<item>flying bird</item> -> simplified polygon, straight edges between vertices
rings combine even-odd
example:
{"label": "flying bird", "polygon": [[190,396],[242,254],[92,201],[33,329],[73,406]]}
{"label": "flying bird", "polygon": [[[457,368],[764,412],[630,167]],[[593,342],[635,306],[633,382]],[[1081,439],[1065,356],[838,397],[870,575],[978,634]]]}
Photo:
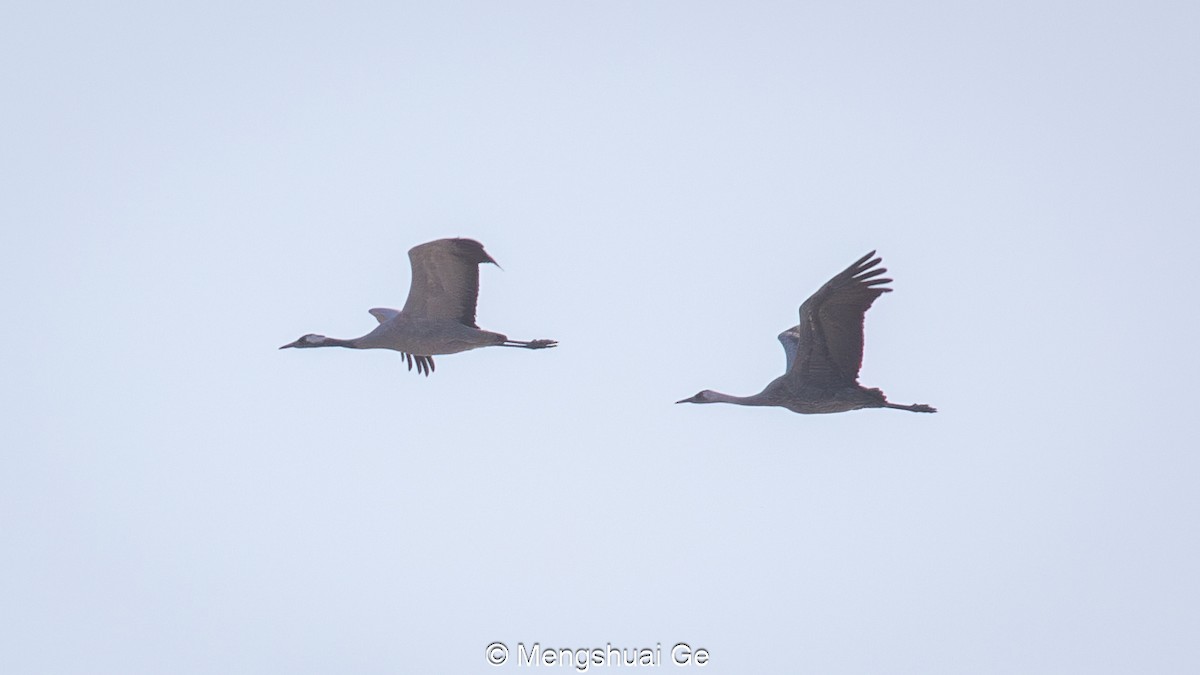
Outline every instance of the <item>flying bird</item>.
{"label": "flying bird", "polygon": [[802,414],[834,413],[866,408],[891,408],[916,412],[933,413],[937,410],[928,404],[903,405],[889,402],[880,389],[863,387],[858,382],[863,350],[863,330],[865,314],[877,297],[893,289],[884,286],[893,280],[878,277],[886,272],[886,268],[876,267],[882,260],[872,251],[831,279],[801,305],[799,324],[778,335],[786,355],[786,372],[771,382],[758,394],[742,397],[706,390],[675,403],[729,403],[751,406],[778,406]]}
{"label": "flying bird", "polygon": [[540,349],[556,347],[556,340],[541,339],[529,341],[510,340],[503,334],[480,329],[476,323],[476,312],[479,284],[479,265],[485,263],[497,264],[478,241],[464,238],[448,238],[421,244],[408,251],[413,277],[404,309],[375,308],[368,310],[380,324],[365,336],[352,339],[338,339],[316,334],[308,334],[279,348],[342,347],[356,349],[390,349],[401,353],[411,371],[415,363],[418,372],[428,376],[435,368],[433,356],[456,353],[483,347],[496,346]]}

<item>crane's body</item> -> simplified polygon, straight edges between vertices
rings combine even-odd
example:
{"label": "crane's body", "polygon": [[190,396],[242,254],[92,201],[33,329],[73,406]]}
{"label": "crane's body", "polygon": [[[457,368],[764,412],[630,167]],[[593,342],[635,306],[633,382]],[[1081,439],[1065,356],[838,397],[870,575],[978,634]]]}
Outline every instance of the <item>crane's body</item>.
{"label": "crane's body", "polygon": [[503,344],[508,339],[502,334],[470,327],[449,319],[426,319],[399,314],[382,322],[371,332],[355,340],[357,348],[366,349],[389,349],[411,354],[428,356],[453,354],[477,348]]}

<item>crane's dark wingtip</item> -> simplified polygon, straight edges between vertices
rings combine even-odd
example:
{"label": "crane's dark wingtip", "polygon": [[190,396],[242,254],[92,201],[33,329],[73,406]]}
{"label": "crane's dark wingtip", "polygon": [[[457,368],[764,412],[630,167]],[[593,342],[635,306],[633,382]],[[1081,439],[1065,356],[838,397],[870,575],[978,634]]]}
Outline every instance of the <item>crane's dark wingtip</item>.
{"label": "crane's dark wingtip", "polygon": [[449,240],[454,247],[454,254],[472,263],[477,264],[490,263],[500,267],[498,263],[485,251],[483,245],[477,240],[466,238],[455,238]]}

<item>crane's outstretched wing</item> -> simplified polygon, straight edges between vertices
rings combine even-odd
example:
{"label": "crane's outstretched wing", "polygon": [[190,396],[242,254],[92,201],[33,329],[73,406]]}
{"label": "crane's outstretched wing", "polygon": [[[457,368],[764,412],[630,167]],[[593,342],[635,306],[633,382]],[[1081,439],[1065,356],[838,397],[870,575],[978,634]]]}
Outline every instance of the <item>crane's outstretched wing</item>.
{"label": "crane's outstretched wing", "polygon": [[455,238],[437,240],[413,247],[408,253],[412,269],[412,280],[407,300],[401,312],[414,318],[455,320],[469,327],[476,328],[475,317],[478,292],[478,265],[494,261],[479,242],[469,239]]}
{"label": "crane's outstretched wing", "polygon": [[779,338],[787,356],[786,378],[798,384],[812,386],[856,384],[862,360],[864,313],[880,295],[893,289],[882,287],[893,280],[878,277],[886,272],[886,268],[876,267],[881,261],[872,251],[831,279],[800,306],[800,323],[780,334]]}

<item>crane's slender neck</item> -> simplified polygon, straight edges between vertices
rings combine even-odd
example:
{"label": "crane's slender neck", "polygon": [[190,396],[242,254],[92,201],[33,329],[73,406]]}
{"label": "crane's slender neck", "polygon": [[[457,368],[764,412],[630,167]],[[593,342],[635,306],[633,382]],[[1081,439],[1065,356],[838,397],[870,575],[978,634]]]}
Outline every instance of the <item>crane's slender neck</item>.
{"label": "crane's slender neck", "polygon": [[317,345],[321,347],[333,347],[356,348],[360,348],[357,342],[358,338],[352,339],[347,339],[331,338],[327,337],[323,342]]}
{"label": "crane's slender neck", "polygon": [[774,404],[762,393],[743,397],[726,394],[721,392],[713,391],[710,395],[714,402],[721,402],[747,406],[769,406]]}

